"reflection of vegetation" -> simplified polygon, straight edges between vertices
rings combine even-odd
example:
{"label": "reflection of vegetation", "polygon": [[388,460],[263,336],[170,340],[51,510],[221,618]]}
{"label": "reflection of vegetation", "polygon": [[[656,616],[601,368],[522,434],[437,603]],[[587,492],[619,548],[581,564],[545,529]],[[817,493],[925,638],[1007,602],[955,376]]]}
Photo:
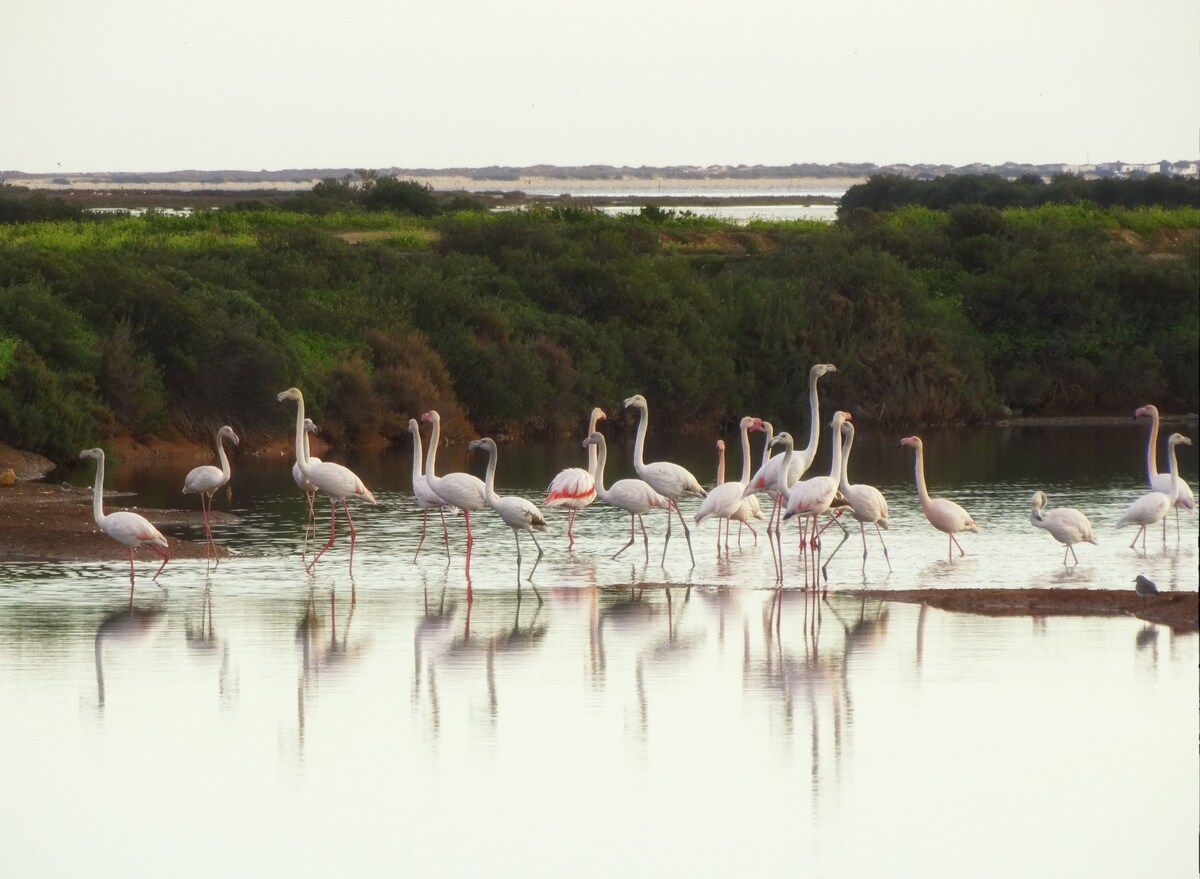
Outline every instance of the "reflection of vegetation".
{"label": "reflection of vegetation", "polygon": [[[576,428],[581,407],[644,392],[668,423],[714,423],[752,410],[777,420],[803,420],[808,366],[821,360],[838,363],[837,404],[889,422],[948,422],[989,417],[1007,407],[1043,414],[1123,411],[1152,398],[1167,408],[1196,408],[1199,264],[1196,208],[1099,208],[1094,205],[903,207],[889,213],[849,209],[837,224],[757,223],[747,227],[657,208],[621,218],[571,206],[489,214],[473,210],[422,217],[425,188],[373,181],[327,181],[303,199],[320,199],[333,207],[313,213],[266,208],[19,222],[0,227],[0,433],[8,442],[66,459],[105,433],[176,430],[195,435],[230,422],[249,435],[280,432],[273,393],[292,384],[305,388],[314,416],[334,442],[400,438],[410,417],[431,406],[489,433]],[[368,211],[361,200],[378,192],[383,210]]]}

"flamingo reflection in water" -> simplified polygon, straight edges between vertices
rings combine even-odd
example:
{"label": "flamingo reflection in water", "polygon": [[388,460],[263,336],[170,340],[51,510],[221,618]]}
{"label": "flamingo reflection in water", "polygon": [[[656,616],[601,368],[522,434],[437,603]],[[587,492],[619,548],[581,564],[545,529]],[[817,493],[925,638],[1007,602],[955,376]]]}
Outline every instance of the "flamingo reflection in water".
{"label": "flamingo reflection in water", "polygon": [[108,615],[97,629],[94,640],[94,657],[98,696],[98,706],[103,709],[106,703],[106,689],[103,663],[105,651],[113,646],[122,649],[144,650],[155,643],[165,628],[168,614],[164,605],[145,609],[130,607]]}

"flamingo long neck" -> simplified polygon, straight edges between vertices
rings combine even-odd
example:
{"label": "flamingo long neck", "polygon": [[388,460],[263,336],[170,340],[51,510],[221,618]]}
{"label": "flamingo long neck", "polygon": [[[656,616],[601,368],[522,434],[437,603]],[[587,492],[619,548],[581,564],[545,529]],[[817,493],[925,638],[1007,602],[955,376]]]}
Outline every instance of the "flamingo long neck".
{"label": "flamingo long neck", "polygon": [[231,478],[231,471],[230,464],[225,451],[223,443],[224,437],[222,433],[218,432],[216,440],[217,442],[217,449],[223,477],[226,482]]}
{"label": "flamingo long neck", "polygon": [[590,445],[590,448],[595,449],[597,456],[597,466],[594,479],[597,495],[603,499],[607,496],[608,492],[604,482],[604,476],[607,454],[606,444],[603,442]]}
{"label": "flamingo long neck", "polygon": [[812,374],[809,379],[810,421],[810,434],[808,444],[803,451],[799,454],[802,465],[801,472],[807,471],[815,458],[818,446],[820,429],[818,386],[819,375]]}
{"label": "flamingo long neck", "polygon": [[[785,483],[789,483],[790,468],[792,460],[794,456],[794,442],[789,435],[784,441],[784,450],[782,468]],[[790,488],[789,484],[786,488]]]}
{"label": "flamingo long neck", "polygon": [[917,446],[915,450],[916,451],[914,468],[915,472],[915,481],[921,505],[924,506],[929,503],[930,499],[926,484],[923,459],[923,446]]}
{"label": "flamingo long neck", "polygon": [[751,471],[749,429],[749,425],[744,422],[741,431],[742,457],[742,467],[740,480],[740,484],[744,486],[748,485],[751,477]]}
{"label": "flamingo long neck", "polygon": [[310,442],[308,432],[309,431],[305,430],[304,441],[303,439],[304,453],[305,461],[310,457]]}
{"label": "flamingo long neck", "polygon": [[830,479],[836,483],[840,482],[843,468],[842,449],[843,444],[842,440],[841,427],[844,422],[839,419],[834,421],[832,429],[832,434],[833,450],[831,460]]}
{"label": "flamingo long neck", "polygon": [[716,481],[717,485],[723,484],[725,480],[725,449],[723,445],[718,446],[718,461]]}
{"label": "flamingo long neck", "polygon": [[848,489],[850,485],[848,477],[848,465],[855,438],[855,432],[852,424],[847,423],[843,425],[843,430],[846,432],[841,459],[841,471],[839,483],[839,488],[843,493]]}
{"label": "flamingo long neck", "polygon": [[1049,529],[1041,513],[1041,504],[1034,504],[1031,510],[1030,517],[1031,524],[1044,530]]}
{"label": "flamingo long neck", "polygon": [[[594,481],[597,467],[598,453],[595,445],[589,444],[588,449],[588,465],[587,469],[588,473]],[[589,420],[588,436],[596,432],[597,426],[599,419],[599,412],[594,410]]]}
{"label": "flamingo long neck", "polygon": [[305,438],[306,433],[304,425],[305,415],[305,404],[301,395],[297,400],[297,412],[295,445],[297,462],[302,473],[307,477],[311,470],[308,459]]}
{"label": "flamingo long neck", "polygon": [[1158,476],[1157,461],[1157,454],[1156,450],[1159,431],[1159,414],[1156,408],[1150,406],[1151,425],[1146,454],[1148,478],[1151,482]]}
{"label": "flamingo long neck", "polygon": [[96,460],[97,461],[96,474],[93,493],[93,513],[95,522],[100,525],[106,517],[103,508],[103,491],[105,460],[102,453]]}
{"label": "flamingo long neck", "polygon": [[1175,506],[1179,496],[1180,482],[1176,475],[1177,469],[1176,449],[1175,444],[1168,442],[1168,462],[1169,472],[1171,476],[1171,489],[1168,495],[1170,502],[1168,509]]}
{"label": "flamingo long neck", "polygon": [[486,470],[484,484],[485,492],[485,502],[490,506],[494,506],[498,498],[494,490],[494,480],[497,462],[498,453],[494,445],[489,445],[488,451],[489,455],[488,464]]}
{"label": "flamingo long neck", "polygon": [[642,405],[639,409],[639,422],[637,430],[635,442],[634,457],[635,470],[639,471],[644,468],[644,445],[648,424],[648,407]]}
{"label": "flamingo long neck", "polygon": [[430,420],[432,425],[431,436],[427,453],[425,469],[425,475],[428,480],[433,480],[437,478],[435,475],[435,462],[437,449],[440,442],[440,416],[435,412],[431,414]]}
{"label": "flamingo long neck", "polygon": [[760,466],[765,466],[770,457],[772,447],[771,442],[774,436],[773,425],[765,420],[762,424],[762,428],[765,435],[765,442]]}
{"label": "flamingo long neck", "polygon": [[422,466],[423,450],[419,425],[414,423],[411,429],[414,445],[412,459],[412,478],[415,484],[422,475]]}

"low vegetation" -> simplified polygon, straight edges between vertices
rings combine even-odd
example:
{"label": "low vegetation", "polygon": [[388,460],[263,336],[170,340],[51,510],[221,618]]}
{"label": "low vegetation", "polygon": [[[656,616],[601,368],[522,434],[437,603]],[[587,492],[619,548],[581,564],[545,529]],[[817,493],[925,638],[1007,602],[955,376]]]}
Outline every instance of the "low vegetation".
{"label": "low vegetation", "polygon": [[663,426],[730,423],[748,410],[786,424],[805,421],[807,367],[820,360],[839,365],[830,399],[863,419],[909,425],[983,420],[1013,414],[1125,413],[1150,400],[1167,409],[1197,409],[1200,265],[1196,207],[1101,207],[1092,202],[998,207],[978,203],[844,210],[838,222],[730,224],[654,207],[623,218],[571,206],[492,213],[425,200],[421,187],[371,183],[376,203],[348,181],[332,181],[286,206],[252,204],[184,216],[63,213],[50,200],[36,209],[10,207],[0,196],[0,333],[0,438],[63,460],[106,435],[176,433],[198,437],[227,422],[245,436],[274,436],[287,427],[273,403],[277,390],[299,385],[327,436],[347,444],[402,438],[408,417],[439,407],[451,435],[576,430],[590,405],[613,406],[635,390],[649,397]]}

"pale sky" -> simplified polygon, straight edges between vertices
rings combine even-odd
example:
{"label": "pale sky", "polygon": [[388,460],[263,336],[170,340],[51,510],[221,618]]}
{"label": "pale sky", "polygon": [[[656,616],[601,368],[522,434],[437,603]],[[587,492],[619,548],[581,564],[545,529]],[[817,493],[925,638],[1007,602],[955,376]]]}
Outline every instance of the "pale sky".
{"label": "pale sky", "polygon": [[420,167],[551,164],[668,165],[831,163],[1149,162],[1200,158],[1200,4],[1192,0],[1015,0],[987,3],[952,0],[443,0],[418,5],[410,0],[100,0],[0,0],[0,170],[51,172]]}

